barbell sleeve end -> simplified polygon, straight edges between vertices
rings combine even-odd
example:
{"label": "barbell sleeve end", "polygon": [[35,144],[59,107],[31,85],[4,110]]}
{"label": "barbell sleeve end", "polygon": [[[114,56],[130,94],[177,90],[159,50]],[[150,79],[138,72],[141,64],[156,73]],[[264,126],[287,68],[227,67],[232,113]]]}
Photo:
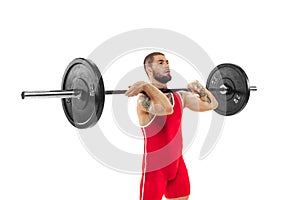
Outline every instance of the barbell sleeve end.
{"label": "barbell sleeve end", "polygon": [[22,99],[31,98],[67,98],[80,98],[82,92],[79,90],[52,90],[50,91],[23,91],[21,94]]}
{"label": "barbell sleeve end", "polygon": [[21,94],[21,98],[24,99],[25,99],[25,92],[24,90]]}
{"label": "barbell sleeve end", "polygon": [[257,91],[257,87],[255,86],[250,86],[249,89],[251,91]]}

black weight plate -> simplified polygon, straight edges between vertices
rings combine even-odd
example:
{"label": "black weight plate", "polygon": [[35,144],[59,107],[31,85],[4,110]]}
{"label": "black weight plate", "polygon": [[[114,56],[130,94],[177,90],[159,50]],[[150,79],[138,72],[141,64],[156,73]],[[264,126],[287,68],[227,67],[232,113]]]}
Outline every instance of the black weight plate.
{"label": "black weight plate", "polygon": [[[228,63],[224,63],[226,64],[221,64],[214,68],[208,77],[206,87],[210,90],[217,100],[219,104],[218,108],[215,109],[216,112],[222,115],[228,116],[233,115],[241,111],[246,105],[248,101],[250,94],[250,87],[248,78],[246,74],[242,68],[236,65]],[[213,90],[218,89],[224,85],[231,90],[225,94],[218,91]]]}
{"label": "black weight plate", "polygon": [[76,58],[70,63],[65,71],[62,82],[62,90],[68,90],[77,89],[82,91],[81,98],[72,98],[62,99],[62,105],[66,116],[70,123],[77,128],[81,129],[91,127],[95,125],[98,121],[101,116],[103,110],[105,99],[105,92],[103,80],[100,72],[98,68],[92,61],[81,58]]}

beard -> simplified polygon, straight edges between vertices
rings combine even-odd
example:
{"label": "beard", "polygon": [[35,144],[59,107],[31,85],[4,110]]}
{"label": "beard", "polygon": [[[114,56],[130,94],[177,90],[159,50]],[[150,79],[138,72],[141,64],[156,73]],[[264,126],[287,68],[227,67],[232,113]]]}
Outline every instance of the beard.
{"label": "beard", "polygon": [[159,74],[155,73],[153,75],[154,79],[161,83],[166,84],[168,82],[172,79],[172,76],[171,75],[163,76]]}

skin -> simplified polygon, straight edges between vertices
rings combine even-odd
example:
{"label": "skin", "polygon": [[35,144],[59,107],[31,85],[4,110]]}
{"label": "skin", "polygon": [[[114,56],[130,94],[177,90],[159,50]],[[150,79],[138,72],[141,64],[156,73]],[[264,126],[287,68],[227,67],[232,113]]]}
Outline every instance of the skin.
{"label": "skin", "polygon": [[[125,95],[129,97],[135,96],[144,91],[146,95],[142,94],[139,96],[137,104],[137,111],[140,125],[143,126],[148,124],[155,115],[161,116],[162,115],[168,115],[173,113],[173,109],[172,104],[170,100],[167,96],[168,95],[163,93],[157,88],[167,88],[167,83],[164,83],[158,78],[163,77],[167,78],[171,76],[170,71],[169,64],[168,60],[162,55],[155,55],[152,65],[146,66],[146,71],[148,75],[150,83],[139,81],[130,86]],[[218,103],[214,96],[204,87],[196,80],[186,85],[191,92],[181,91],[180,93],[183,99],[183,108],[188,108],[194,111],[199,112],[207,111],[215,109],[218,107]],[[186,200],[190,197],[186,196],[169,200]]]}

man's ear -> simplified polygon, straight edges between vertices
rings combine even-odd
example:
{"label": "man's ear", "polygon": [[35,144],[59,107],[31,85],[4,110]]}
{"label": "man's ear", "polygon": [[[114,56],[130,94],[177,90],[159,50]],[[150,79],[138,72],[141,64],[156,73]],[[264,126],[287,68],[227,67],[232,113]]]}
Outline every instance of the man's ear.
{"label": "man's ear", "polygon": [[148,75],[151,74],[152,74],[152,67],[150,66],[146,66],[146,70]]}

